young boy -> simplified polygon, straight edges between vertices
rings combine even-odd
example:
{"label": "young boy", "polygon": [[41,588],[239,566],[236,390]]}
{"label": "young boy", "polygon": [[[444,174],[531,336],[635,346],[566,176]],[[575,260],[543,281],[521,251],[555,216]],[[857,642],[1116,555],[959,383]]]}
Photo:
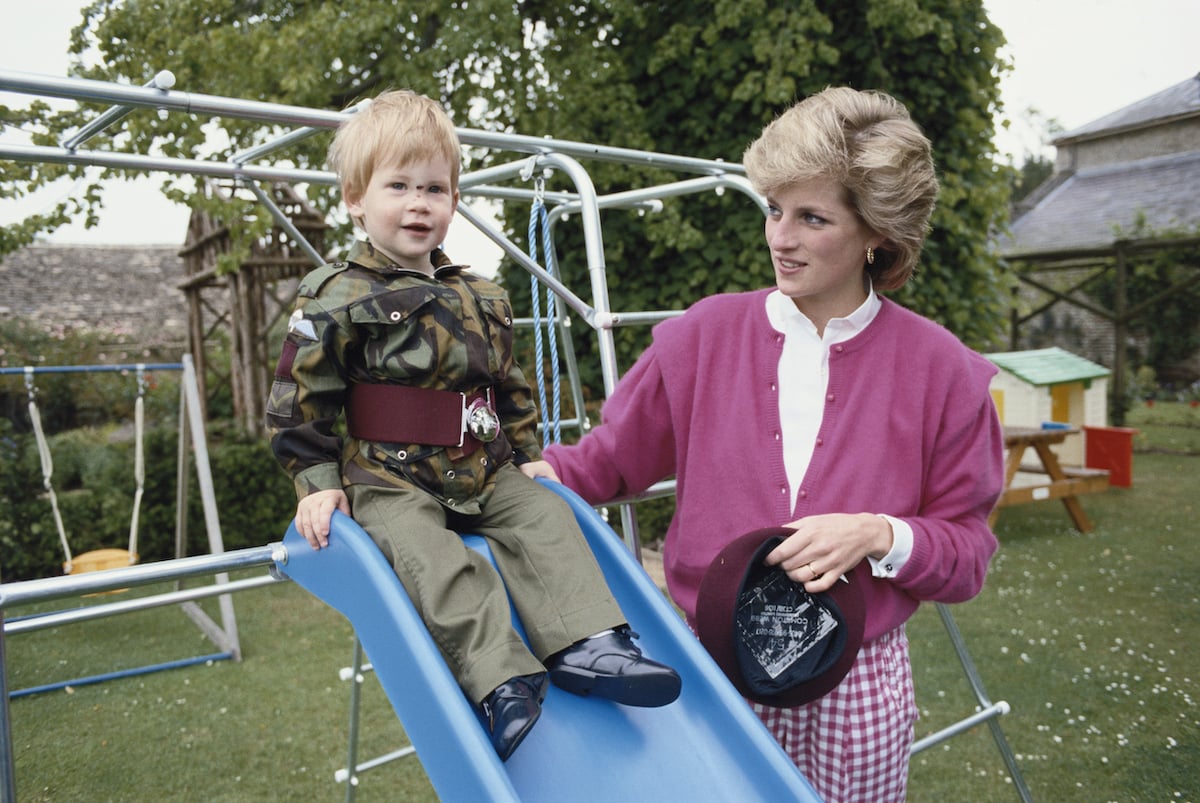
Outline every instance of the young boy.
{"label": "young boy", "polygon": [[[512,352],[513,318],[504,290],[452,263],[439,248],[458,203],[459,141],[450,118],[431,99],[402,90],[383,93],[339,127],[329,155],[347,208],[368,239],[355,245],[346,261],[323,266],[302,280],[266,411],[275,455],[293,478],[299,499],[295,526],[315,550],[327,545],[330,517],[335,509],[354,516],[390,561],[466,695],[483,708],[497,753],[506,760],[538,719],[548,679],[569,692],[601,696],[631,706],[661,706],[677,698],[681,681],[673,669],[642,657],[568,506],[516,466],[540,459],[532,394]],[[502,580],[481,555],[462,544],[462,530],[487,537]],[[533,651],[513,631],[506,584]],[[344,412],[348,435],[342,438],[333,427]]]}

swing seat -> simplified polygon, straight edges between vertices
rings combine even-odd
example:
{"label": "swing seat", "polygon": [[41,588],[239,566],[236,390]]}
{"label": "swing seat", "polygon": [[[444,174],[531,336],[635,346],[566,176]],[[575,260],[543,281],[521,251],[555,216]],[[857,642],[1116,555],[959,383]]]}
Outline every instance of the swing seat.
{"label": "swing seat", "polygon": [[110,548],[89,551],[76,556],[68,563],[63,564],[64,574],[79,574],[88,572],[127,567],[138,563],[138,555],[125,549]]}

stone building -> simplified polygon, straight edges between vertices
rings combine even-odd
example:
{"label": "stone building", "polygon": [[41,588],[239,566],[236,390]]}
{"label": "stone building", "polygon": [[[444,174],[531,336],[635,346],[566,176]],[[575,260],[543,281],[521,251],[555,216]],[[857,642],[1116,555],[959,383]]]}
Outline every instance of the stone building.
{"label": "stone building", "polygon": [[[234,418],[249,432],[261,429],[273,362],[269,350],[281,341],[281,333],[270,334],[291,309],[297,280],[313,267],[314,261],[278,223],[249,244],[233,271],[221,272],[217,263],[233,249],[230,226],[207,212],[193,211],[185,242],[180,245],[100,246],[33,244],[0,260],[0,313],[32,322],[45,332],[86,329],[103,354],[79,355],[81,364],[179,360],[185,352],[193,356],[203,406],[228,385]],[[320,254],[328,227],[319,214],[291,189],[279,184],[271,188],[272,202],[282,209],[293,228]],[[207,191],[228,202],[233,199],[229,189],[209,183]],[[7,364],[0,352],[0,366]]]}
{"label": "stone building", "polygon": [[[1113,393],[1123,392],[1134,366],[1126,364],[1131,352],[1136,356],[1141,346],[1128,325],[1135,310],[1114,292],[1115,302],[1107,307],[1093,292],[1098,280],[1111,281],[1121,287],[1136,261],[1169,245],[1200,249],[1200,78],[1199,74],[1054,139],[1056,162],[1052,176],[1016,208],[1010,233],[999,241],[1000,253],[1013,265],[1022,284],[1013,310],[1010,346],[1013,350],[1060,346],[1113,369]],[[1196,293],[1199,264],[1184,265],[1188,277],[1164,292]],[[1178,368],[1181,377],[1200,377],[1200,360],[1193,359]],[[1139,232],[1173,232],[1170,242]]]}
{"label": "stone building", "polygon": [[188,319],[184,293],[177,287],[184,277],[184,262],[176,245],[65,245],[37,243],[0,258],[0,316],[16,316],[35,322],[48,331],[90,329],[106,340],[123,345],[135,353],[147,348],[171,352],[176,360],[187,348]]}

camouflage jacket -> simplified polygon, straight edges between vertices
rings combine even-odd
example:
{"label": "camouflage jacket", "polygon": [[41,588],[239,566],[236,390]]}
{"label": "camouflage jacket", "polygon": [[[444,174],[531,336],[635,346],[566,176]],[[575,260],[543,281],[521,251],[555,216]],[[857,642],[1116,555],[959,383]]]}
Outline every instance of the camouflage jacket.
{"label": "camouflage jacket", "polygon": [[[513,356],[512,308],[504,289],[451,263],[440,250],[431,253],[434,277],[397,267],[366,243],[357,244],[346,262],[328,264],[307,275],[300,284],[297,310],[292,316],[267,405],[267,420],[275,456],[293,478],[298,496],[357,483],[417,487],[434,495],[448,508],[467,514],[477,513],[492,491],[494,471],[511,459],[530,460],[541,457],[536,435],[537,415],[528,383]],[[503,433],[470,455],[455,447],[408,443],[371,442],[340,435],[335,426],[343,411],[351,383],[399,384],[469,393],[491,386]]]}

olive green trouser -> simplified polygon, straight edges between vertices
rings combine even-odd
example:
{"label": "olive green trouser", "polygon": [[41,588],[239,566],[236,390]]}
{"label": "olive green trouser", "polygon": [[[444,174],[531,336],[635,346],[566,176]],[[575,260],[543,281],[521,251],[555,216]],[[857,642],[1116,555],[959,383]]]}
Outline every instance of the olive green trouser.
{"label": "olive green trouser", "polygon": [[[511,464],[498,470],[495,490],[480,516],[467,516],[445,509],[435,498],[419,489],[354,485],[347,489],[354,519],[370,534],[397,574],[452,672],[470,699],[480,703],[495,688],[513,677],[544,671],[543,659],[583,638],[626,622],[569,508],[557,495],[525,476]],[[463,543],[459,532],[483,536],[489,544],[499,575],[485,557]],[[512,626],[509,596],[530,642],[528,648]]]}

